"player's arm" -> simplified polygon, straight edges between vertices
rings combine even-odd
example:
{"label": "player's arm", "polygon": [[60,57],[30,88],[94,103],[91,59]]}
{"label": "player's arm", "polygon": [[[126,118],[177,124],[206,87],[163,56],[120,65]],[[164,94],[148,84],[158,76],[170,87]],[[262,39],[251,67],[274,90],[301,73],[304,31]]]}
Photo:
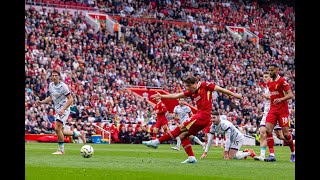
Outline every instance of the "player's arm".
{"label": "player's arm", "polygon": [[161,94],[157,92],[157,94],[152,95],[149,97],[153,99],[155,98],[159,98],[174,99],[185,98],[187,97],[183,94],[185,93],[180,93],[166,94],[167,95]]}
{"label": "player's arm", "polygon": [[63,106],[63,110],[66,110],[73,102],[73,98],[70,92],[67,96],[68,99],[64,107]]}
{"label": "player's arm", "polygon": [[225,132],[226,142],[225,141],[224,154],[224,159],[228,159],[233,158],[228,156],[230,145],[231,147],[231,138],[230,140],[231,136],[231,131],[230,127],[228,127]]}
{"label": "player's arm", "polygon": [[282,84],[282,87],[284,91],[284,97],[275,99],[274,102],[274,103],[278,103],[284,101],[294,98],[294,95],[293,94],[290,86],[289,83],[285,82],[287,81],[285,79]]}
{"label": "player's arm", "polygon": [[263,93],[263,97],[267,99],[270,99],[270,94],[266,93]]}
{"label": "player's arm", "polygon": [[240,99],[242,98],[242,95],[238,94],[226,89],[219,86],[215,85],[214,90],[218,92],[224,93],[225,94],[233,96]]}
{"label": "player's arm", "polygon": [[42,101],[38,101],[38,104],[47,104],[52,101],[52,97],[50,96],[47,97],[43,100]]}
{"label": "player's arm", "polygon": [[201,157],[199,158],[202,159],[206,158],[209,150],[212,144],[213,138],[213,134],[210,133],[212,132],[208,133],[207,134],[207,143],[204,151]]}
{"label": "player's arm", "polygon": [[286,91],[285,90],[284,97],[280,98],[282,101],[288,100],[294,98],[294,97],[293,93],[291,89],[290,89]]}

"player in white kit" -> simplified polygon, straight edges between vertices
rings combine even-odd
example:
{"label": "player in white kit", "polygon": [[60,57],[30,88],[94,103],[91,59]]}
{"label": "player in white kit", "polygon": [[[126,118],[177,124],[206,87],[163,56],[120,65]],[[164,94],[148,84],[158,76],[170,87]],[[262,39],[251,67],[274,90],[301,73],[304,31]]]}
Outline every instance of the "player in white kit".
{"label": "player in white kit", "polygon": [[[260,156],[255,156],[254,159],[257,160],[264,161],[265,159],[266,148],[267,144],[266,123],[266,118],[270,108],[270,93],[268,87],[264,86],[266,87],[263,87],[264,107],[264,110],[262,119],[260,123]],[[278,138],[282,140],[286,140],[285,139],[283,135],[281,127],[280,127],[278,123],[274,128],[274,131],[277,137]],[[265,71],[263,74],[263,79],[264,83],[266,83],[271,79],[270,75],[268,71]],[[273,149],[269,149],[271,155],[274,156],[274,149],[272,148]]]}
{"label": "player in white kit", "polygon": [[242,159],[248,156],[254,157],[256,155],[254,151],[250,149],[249,150],[247,149],[243,151],[239,151],[242,145],[244,140],[244,136],[230,121],[226,120],[221,120],[221,119],[218,112],[214,111],[210,114],[212,114],[212,122],[213,122],[210,128],[210,133],[208,133],[208,142],[205,149],[203,155],[202,153],[201,159],[207,158],[207,154],[211,146],[213,139],[213,134],[216,133],[220,134],[225,135],[226,139],[224,150],[224,159]]}
{"label": "player in white kit", "polygon": [[50,96],[41,101],[37,100],[38,105],[39,104],[46,104],[52,101],[53,101],[53,105],[56,113],[55,116],[55,131],[57,135],[58,139],[59,148],[58,151],[57,151],[52,154],[64,154],[64,136],[68,136],[79,137],[79,135],[85,144],[86,140],[84,131],[79,132],[77,131],[70,131],[64,130],[64,125],[66,122],[70,114],[70,106],[73,102],[73,98],[69,89],[68,85],[61,81],[60,80],[60,72],[57,70],[52,70],[51,74],[51,78],[52,82],[50,82],[49,86],[49,90]]}
{"label": "player in white kit", "polygon": [[[192,112],[190,107],[186,105],[183,98],[181,98],[177,101],[179,101],[179,105],[175,106],[174,110],[173,111],[175,115],[175,118],[179,119],[179,124],[178,122],[177,127],[178,125],[183,123],[187,120],[192,116]],[[205,143],[201,142],[201,140],[196,136],[190,135],[189,138],[191,140],[193,139],[196,143],[200,144],[203,148],[205,147]],[[179,136],[176,137],[177,142],[176,146],[171,148],[175,150],[180,150],[181,140]]]}

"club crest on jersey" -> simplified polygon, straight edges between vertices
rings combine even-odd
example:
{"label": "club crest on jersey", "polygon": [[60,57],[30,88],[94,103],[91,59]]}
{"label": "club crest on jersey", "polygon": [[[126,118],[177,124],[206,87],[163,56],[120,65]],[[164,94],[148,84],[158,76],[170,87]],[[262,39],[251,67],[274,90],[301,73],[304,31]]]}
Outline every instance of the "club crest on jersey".
{"label": "club crest on jersey", "polygon": [[278,85],[278,84],[276,84],[275,88],[277,91]]}

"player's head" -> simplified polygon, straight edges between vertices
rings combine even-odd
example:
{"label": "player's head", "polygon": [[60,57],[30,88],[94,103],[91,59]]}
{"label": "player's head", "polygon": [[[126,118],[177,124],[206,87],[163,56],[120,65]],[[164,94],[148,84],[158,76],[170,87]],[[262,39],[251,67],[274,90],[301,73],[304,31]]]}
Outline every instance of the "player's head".
{"label": "player's head", "polygon": [[157,97],[156,96],[155,100],[157,103],[161,101],[161,98]]}
{"label": "player's head", "polygon": [[263,80],[265,83],[269,81],[270,79],[270,75],[269,71],[265,71],[263,74]]}
{"label": "player's head", "polygon": [[211,114],[211,121],[215,124],[219,124],[220,120],[219,116],[219,112],[217,111],[212,111]]}
{"label": "player's head", "polygon": [[270,74],[270,77],[274,79],[277,75],[278,71],[278,69],[279,69],[277,64],[271,64],[268,66],[268,70]]}
{"label": "player's head", "polygon": [[179,98],[178,101],[180,106],[183,106],[184,104],[184,99],[183,98]]}
{"label": "player's head", "polygon": [[189,76],[184,80],[184,84],[187,90],[191,90],[189,91],[194,92],[197,90],[197,84],[199,80],[194,76]]}
{"label": "player's head", "polygon": [[54,69],[53,71],[52,69],[51,75],[52,81],[56,84],[59,82],[60,78],[60,72],[58,70]]}

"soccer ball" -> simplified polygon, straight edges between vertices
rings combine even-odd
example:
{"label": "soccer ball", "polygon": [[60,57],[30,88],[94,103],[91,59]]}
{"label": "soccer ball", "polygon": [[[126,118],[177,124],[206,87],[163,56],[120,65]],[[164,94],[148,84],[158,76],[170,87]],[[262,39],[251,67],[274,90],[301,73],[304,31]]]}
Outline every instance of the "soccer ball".
{"label": "soccer ball", "polygon": [[89,158],[93,155],[94,151],[93,147],[89,145],[86,145],[82,146],[82,147],[80,151],[80,154],[85,158]]}

